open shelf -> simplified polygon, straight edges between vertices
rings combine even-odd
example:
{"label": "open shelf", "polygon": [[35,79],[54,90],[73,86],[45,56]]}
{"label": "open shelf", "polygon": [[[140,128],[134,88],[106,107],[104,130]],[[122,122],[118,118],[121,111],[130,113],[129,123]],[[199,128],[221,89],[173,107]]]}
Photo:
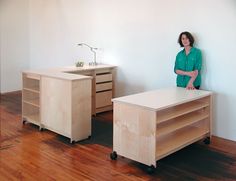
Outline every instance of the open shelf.
{"label": "open shelf", "polygon": [[159,112],[157,114],[157,123],[161,123],[169,120],[180,116],[183,115],[188,114],[188,113],[196,111],[206,107],[210,105],[209,104],[208,102],[198,101],[193,101],[188,103],[187,103],[170,108],[167,109]]}
{"label": "open shelf", "polygon": [[36,125],[40,126],[40,93],[39,84],[39,80],[35,79],[32,79],[25,76],[25,78],[23,75],[23,81],[24,81],[23,85],[22,98],[22,117],[28,122],[30,122]]}
{"label": "open shelf", "polygon": [[34,87],[28,88],[24,87],[23,90],[30,91],[36,93],[40,93],[39,88],[38,87]]}
{"label": "open shelf", "polygon": [[187,126],[193,124],[206,118],[210,116],[209,115],[207,112],[202,112],[198,111],[200,112],[193,112],[186,115],[184,115],[164,123],[160,124],[157,125],[157,129],[156,134],[157,136],[161,136],[172,132]]}
{"label": "open shelf", "polygon": [[31,74],[23,74],[23,90],[27,90],[32,92],[39,93],[40,89],[40,76]]}
{"label": "open shelf", "polygon": [[157,144],[156,151],[156,160],[158,160],[164,157],[181,149],[186,146],[199,140],[200,139],[205,137],[208,132],[209,134],[209,130],[207,131],[203,129],[197,127],[191,126],[189,126],[184,129],[179,130],[175,132],[169,136],[167,136],[163,139],[157,139],[157,141],[156,146]]}
{"label": "open shelf", "polygon": [[40,107],[39,103],[39,99],[34,99],[30,100],[23,100],[23,102],[34,106],[36,107]]}
{"label": "open shelf", "polygon": [[40,120],[39,122],[40,118],[39,120],[39,114],[33,114],[31,115],[23,115],[23,119],[24,118],[28,121],[34,124],[39,125],[40,125]]}
{"label": "open shelf", "polygon": [[26,89],[23,89],[22,99],[23,103],[29,104],[37,107],[40,107],[40,98],[39,98],[40,96],[38,92],[34,92],[33,90],[33,93],[30,89],[30,91]]}

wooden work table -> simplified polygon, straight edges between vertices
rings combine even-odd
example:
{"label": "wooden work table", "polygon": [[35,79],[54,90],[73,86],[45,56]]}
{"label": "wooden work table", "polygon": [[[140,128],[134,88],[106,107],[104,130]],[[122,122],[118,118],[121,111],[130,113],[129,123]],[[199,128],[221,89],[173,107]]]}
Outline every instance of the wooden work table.
{"label": "wooden work table", "polygon": [[107,65],[98,65],[94,66],[75,67],[75,66],[41,70],[34,70],[24,71],[22,74],[23,81],[22,96],[22,117],[23,123],[30,122],[39,126],[39,129],[46,128],[70,138],[72,142],[88,138],[91,134],[91,115],[108,110],[112,110],[112,104],[111,100],[114,94],[114,86],[113,75],[115,66]]}
{"label": "wooden work table", "polygon": [[156,167],[156,161],[188,145],[201,139],[206,138],[204,143],[210,143],[212,114],[212,93],[208,91],[198,90],[188,90],[175,87],[145,92],[113,99],[113,118],[113,151],[111,154],[111,159],[117,159],[117,154],[131,159],[147,165],[151,171]]}

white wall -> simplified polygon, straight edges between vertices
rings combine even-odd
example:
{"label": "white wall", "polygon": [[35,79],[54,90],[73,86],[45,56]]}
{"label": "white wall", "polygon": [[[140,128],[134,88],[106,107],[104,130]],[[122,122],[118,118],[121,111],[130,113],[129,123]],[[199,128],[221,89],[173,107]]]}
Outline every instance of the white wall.
{"label": "white wall", "polygon": [[0,65],[1,63],[0,70],[1,75],[0,78],[0,91],[1,93],[13,91],[21,89],[21,74],[22,70],[27,69],[29,66],[29,23],[28,19],[29,15],[29,5],[28,0],[0,0],[0,32]]}
{"label": "white wall", "polygon": [[3,47],[2,42],[2,28],[3,22],[2,24],[3,20],[3,10],[4,12],[3,5],[2,6],[3,2],[4,1],[0,0],[0,95],[1,93],[1,84],[2,70],[1,66],[2,58],[2,45]]}
{"label": "white wall", "polygon": [[202,88],[214,91],[214,120],[213,129],[215,135],[236,141],[236,114],[233,108],[236,98],[236,85],[229,80],[236,75],[235,71],[236,49],[235,43],[236,41],[236,0],[201,0],[197,1],[183,0],[176,1],[170,0],[121,0],[117,1],[113,0],[46,0],[30,0],[29,13],[29,37],[30,45],[29,52],[31,68],[41,68],[70,65],[79,59],[91,61],[92,55],[88,49],[77,47],[76,44],[82,42],[101,48],[98,54],[99,61],[111,64],[118,65],[116,92],[117,96],[175,85],[175,75],[173,71],[175,56],[180,49],[177,43],[177,38],[180,32],[187,30],[193,33],[196,39],[196,46],[202,49],[204,61],[203,74],[203,83]]}
{"label": "white wall", "polygon": [[1,51],[2,47],[1,49],[2,45],[1,43],[2,41],[1,42],[2,36],[2,15],[3,17],[2,13],[3,11],[2,0],[0,0],[0,95],[1,93],[1,60],[2,58],[1,53],[2,55]]}

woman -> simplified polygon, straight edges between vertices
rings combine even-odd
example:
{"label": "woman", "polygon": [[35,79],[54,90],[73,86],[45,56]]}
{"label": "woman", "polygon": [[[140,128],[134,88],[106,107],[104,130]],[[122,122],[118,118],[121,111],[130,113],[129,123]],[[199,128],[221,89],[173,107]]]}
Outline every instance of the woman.
{"label": "woman", "polygon": [[183,32],[179,35],[178,42],[182,48],[183,47],[185,48],[179,52],[176,57],[174,70],[177,75],[177,77],[176,82],[178,87],[184,87],[190,90],[197,89],[199,89],[201,84],[201,76],[200,72],[202,64],[202,60],[201,51],[193,46],[194,42],[194,39],[192,35],[188,32]]}

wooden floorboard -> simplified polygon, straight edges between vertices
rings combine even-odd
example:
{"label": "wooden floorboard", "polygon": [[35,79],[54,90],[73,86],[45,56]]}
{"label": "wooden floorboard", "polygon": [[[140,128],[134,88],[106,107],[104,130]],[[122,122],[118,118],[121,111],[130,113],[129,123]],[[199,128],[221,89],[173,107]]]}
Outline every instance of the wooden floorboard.
{"label": "wooden floorboard", "polygon": [[120,157],[115,161],[109,159],[109,155],[112,151],[112,112],[108,112],[100,114],[93,118],[93,129],[91,139],[78,142],[73,145],[69,143],[69,139],[47,130],[40,132],[37,126],[30,124],[23,125],[21,119],[21,94],[18,92],[10,94],[2,95],[0,99],[0,181],[19,180],[76,180],[97,180],[105,181],[116,180],[120,181],[125,180],[129,181],[148,180],[201,180],[236,180],[236,143],[232,141],[226,140],[213,136],[211,145],[206,145],[200,142],[191,145],[157,162],[157,167],[154,174],[150,175],[146,174],[146,166],[126,158]]}

